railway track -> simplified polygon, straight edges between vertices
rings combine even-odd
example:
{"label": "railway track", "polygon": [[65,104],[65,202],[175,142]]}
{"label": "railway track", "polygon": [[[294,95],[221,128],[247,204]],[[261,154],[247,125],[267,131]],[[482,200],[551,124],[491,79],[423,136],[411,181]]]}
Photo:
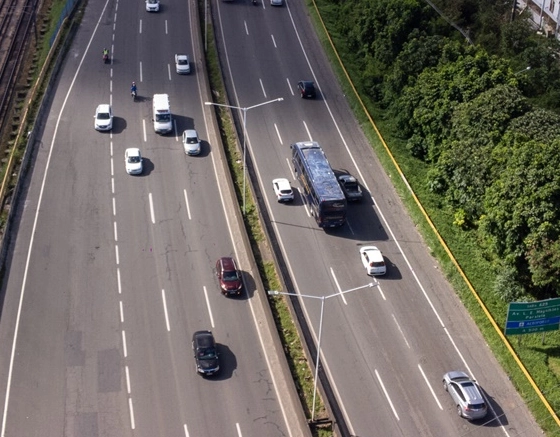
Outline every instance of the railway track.
{"label": "railway track", "polygon": [[[19,70],[22,63],[26,45],[31,31],[35,22],[39,0],[0,0],[0,138],[5,138],[4,134],[8,125],[9,108],[13,98]],[[0,144],[0,154],[5,148],[7,144]]]}

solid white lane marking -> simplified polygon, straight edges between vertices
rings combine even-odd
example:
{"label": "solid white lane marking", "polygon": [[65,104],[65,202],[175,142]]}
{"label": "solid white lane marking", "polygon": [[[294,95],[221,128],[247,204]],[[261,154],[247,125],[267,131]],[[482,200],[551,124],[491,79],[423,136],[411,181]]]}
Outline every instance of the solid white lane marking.
{"label": "solid white lane marking", "polygon": [[274,123],[274,125],[278,138],[279,141],[282,146],[283,144],[282,137],[281,137],[278,127],[276,123]]}
{"label": "solid white lane marking", "polygon": [[443,410],[443,408],[440,402],[439,401],[437,396],[424,372],[420,364],[418,364],[418,367],[424,379],[434,398],[440,409],[441,410]]}
{"label": "solid white lane marking", "polygon": [[292,94],[293,97],[295,94],[291,85],[289,78],[286,78],[286,79],[288,86],[289,89],[291,94]]}
{"label": "solid white lane marking", "polygon": [[126,335],[125,330],[122,330],[121,332],[122,336],[123,346],[123,355],[125,358],[129,355],[127,355],[127,350]]}
{"label": "solid white lane marking", "polygon": [[187,430],[187,426],[188,425],[184,424],[184,429],[185,437],[189,437],[188,428]]}
{"label": "solid white lane marking", "polygon": [[309,129],[306,122],[303,119],[302,122],[309,138],[309,141],[313,141],[313,139]]}
{"label": "solid white lane marking", "polygon": [[184,194],[185,202],[187,210],[188,219],[191,220],[191,216],[189,204],[187,194],[186,189],[184,189]]}
{"label": "solid white lane marking", "polygon": [[155,224],[155,215],[154,210],[152,197],[152,193],[150,191],[149,196],[149,202],[151,218],[153,224]]}
{"label": "solid white lane marking", "polygon": [[132,400],[133,399],[129,398],[129,405],[131,424],[131,428],[134,429],[135,429],[134,411],[133,407]]}
{"label": "solid white lane marking", "polygon": [[393,319],[405,342],[406,346],[410,349],[410,346],[404,334],[404,333],[401,328],[394,314],[392,314]]}
{"label": "solid white lane marking", "polygon": [[207,306],[210,320],[211,324],[212,329],[213,328],[215,327],[213,319],[212,312],[210,304],[209,297],[207,291],[206,286],[203,286],[203,289]]}
{"label": "solid white lane marking", "polygon": [[347,305],[347,302],[344,296],[341,292],[343,291],[340,286],[333,269],[331,266],[330,271],[336,286],[337,291],[339,292],[342,299],[345,305]]}
{"label": "solid white lane marking", "polygon": [[378,369],[375,369],[375,373],[378,380],[386,397],[395,416],[398,421],[400,421],[399,417],[395,409],[390,397],[380,376],[377,370]]}
{"label": "solid white lane marking", "polygon": [[165,291],[166,290],[162,289],[162,303],[163,301],[164,314],[166,323],[166,327],[168,332],[170,331],[170,327],[168,313],[166,299]]}
{"label": "solid white lane marking", "polygon": [[131,388],[130,379],[129,368],[127,364],[125,367],[126,382],[127,388],[127,392],[130,396],[131,392]]}

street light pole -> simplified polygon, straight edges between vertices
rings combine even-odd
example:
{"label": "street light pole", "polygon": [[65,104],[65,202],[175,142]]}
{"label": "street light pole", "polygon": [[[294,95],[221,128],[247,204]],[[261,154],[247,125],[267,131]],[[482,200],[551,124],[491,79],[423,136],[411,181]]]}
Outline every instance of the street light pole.
{"label": "street light pole", "polygon": [[312,406],[312,413],[311,422],[314,422],[315,414],[316,396],[318,380],[318,371],[320,363],[320,357],[322,333],[324,309],[325,300],[334,297],[339,296],[365,288],[369,288],[380,285],[377,282],[373,283],[369,283],[365,285],[347,290],[342,291],[329,295],[318,296],[295,293],[283,292],[276,290],[268,290],[267,295],[278,295],[295,296],[305,298],[317,299],[321,300],[321,306],[319,328],[316,359],[315,367],[314,386]]}
{"label": "street light pole", "polygon": [[243,213],[245,216],[246,210],[246,140],[247,136],[246,119],[248,110],[252,109],[272,103],[277,102],[283,101],[282,97],[275,99],[271,100],[258,104],[247,107],[241,107],[230,105],[216,103],[210,102],[204,102],[205,105],[209,106],[209,105],[213,106],[224,107],[237,110],[242,111],[243,115],[242,121],[243,125],[243,167]]}

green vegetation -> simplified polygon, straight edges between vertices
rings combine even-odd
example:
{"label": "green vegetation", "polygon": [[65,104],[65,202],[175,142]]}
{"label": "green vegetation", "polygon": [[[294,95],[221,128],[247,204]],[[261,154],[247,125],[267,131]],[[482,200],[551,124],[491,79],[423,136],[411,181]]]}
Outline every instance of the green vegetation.
{"label": "green vegetation", "polygon": [[[557,61],[558,43],[535,34],[520,16],[511,22],[511,4],[475,2],[456,2],[438,6],[450,20],[470,30],[469,35],[476,45],[469,45],[459,33],[426,4],[418,1],[364,0],[353,1],[319,0],[308,4],[322,40],[341,79],[341,84],[375,151],[381,160],[433,252],[501,363],[543,427],[549,433],[558,432],[558,426],[538,398],[446,253],[418,207],[361,106],[363,102],[417,197],[494,319],[503,329],[508,302],[557,297],[560,268],[560,181],[557,172],[559,156],[559,65]],[[528,335],[517,339],[511,344],[555,411],[560,411],[558,331],[544,335]],[[357,90],[358,98],[345,78],[346,71]],[[329,33],[323,32],[323,21]]]}

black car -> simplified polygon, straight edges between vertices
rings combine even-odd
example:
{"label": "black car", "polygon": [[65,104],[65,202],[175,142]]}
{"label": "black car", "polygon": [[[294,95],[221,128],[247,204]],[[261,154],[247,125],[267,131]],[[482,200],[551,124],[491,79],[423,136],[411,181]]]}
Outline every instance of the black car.
{"label": "black car", "polygon": [[362,200],[363,194],[360,186],[356,178],[348,174],[338,176],[338,181],[345,196],[348,201],[354,201],[358,202]]}
{"label": "black car", "polygon": [[192,344],[196,366],[197,373],[198,373],[204,376],[208,376],[216,374],[220,368],[217,348],[214,337],[211,331],[206,330],[204,331],[198,331],[193,334]]}
{"label": "black car", "polygon": [[309,81],[300,81],[297,85],[300,92],[302,98],[315,98],[316,94],[314,83],[315,82]]}

